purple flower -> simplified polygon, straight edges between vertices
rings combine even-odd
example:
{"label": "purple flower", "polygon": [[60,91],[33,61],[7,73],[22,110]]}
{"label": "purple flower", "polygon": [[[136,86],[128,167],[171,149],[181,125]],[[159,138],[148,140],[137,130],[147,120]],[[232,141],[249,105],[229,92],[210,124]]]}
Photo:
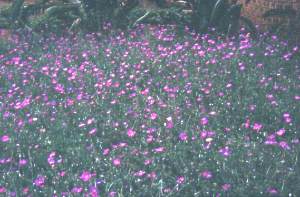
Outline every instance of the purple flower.
{"label": "purple flower", "polygon": [[177,177],[176,183],[179,184],[183,184],[185,180],[186,179],[182,176],[178,176],[180,177]]}
{"label": "purple flower", "polygon": [[200,119],[200,124],[203,125],[207,125],[208,123],[208,118],[206,117],[204,117]]}
{"label": "purple flower", "polygon": [[228,146],[224,146],[226,147],[220,149],[219,152],[219,153],[225,157],[226,157],[230,156],[231,152],[231,151]]}
{"label": "purple flower", "polygon": [[227,184],[223,184],[222,187],[222,188],[224,191],[228,191],[231,187],[231,184],[225,183]]}
{"label": "purple flower", "polygon": [[279,144],[280,147],[286,150],[290,150],[290,147],[286,141],[280,141]]}
{"label": "purple flower", "polygon": [[8,142],[10,139],[11,138],[7,135],[3,135],[1,138],[1,141],[4,142]]}
{"label": "purple flower", "polygon": [[275,133],[279,136],[283,136],[285,133],[286,132],[284,128],[282,128]]}
{"label": "purple flower", "polygon": [[73,187],[71,191],[73,193],[81,193],[83,190],[83,188],[81,187]]}
{"label": "purple flower", "polygon": [[271,194],[271,195],[275,194],[273,195],[278,194],[278,190],[275,188],[270,187],[267,189],[267,193]]}
{"label": "purple flower", "polygon": [[200,175],[204,178],[207,179],[207,180],[212,178],[212,174],[211,171],[206,170],[202,172],[201,173]]}
{"label": "purple flower", "polygon": [[44,187],[45,181],[46,181],[46,177],[41,175],[37,176],[37,177],[34,181],[34,185],[38,186],[39,187]]}
{"label": "purple flower", "polygon": [[179,135],[179,139],[182,141],[187,141],[188,140],[188,136],[186,132],[181,132]]}
{"label": "purple flower", "polygon": [[85,182],[89,181],[94,175],[95,177],[95,174],[92,174],[88,171],[83,171],[80,177],[81,180]]}

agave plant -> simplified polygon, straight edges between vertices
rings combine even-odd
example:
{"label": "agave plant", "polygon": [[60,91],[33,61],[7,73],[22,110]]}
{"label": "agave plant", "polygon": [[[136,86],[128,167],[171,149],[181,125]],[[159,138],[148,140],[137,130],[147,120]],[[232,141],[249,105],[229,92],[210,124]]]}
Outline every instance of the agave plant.
{"label": "agave plant", "polygon": [[137,5],[137,0],[62,0],[58,0],[55,2],[50,2],[47,0],[39,0],[34,4],[28,5],[24,5],[24,0],[14,0],[11,6],[0,11],[0,28],[18,29],[26,27],[25,28],[33,32],[40,32],[46,28],[52,32],[56,30],[67,29],[71,31],[80,28],[80,30],[91,32],[92,31],[98,31],[102,26],[105,21],[112,21],[117,27],[127,23],[126,18],[128,11]]}
{"label": "agave plant", "polygon": [[[239,30],[241,25],[245,26],[254,38],[257,33],[256,27],[251,20],[241,15],[242,5],[237,3],[237,1],[221,0],[188,0],[184,1],[176,1],[171,8],[162,8],[153,10],[149,10],[145,12],[141,17],[136,20],[134,24],[144,22],[148,23],[150,22],[165,23],[165,21],[174,21],[178,24],[182,24],[187,25],[191,27],[195,30],[199,32],[207,32],[210,27],[213,27],[229,36],[236,34]],[[244,3],[248,3],[251,1],[248,0]]]}
{"label": "agave plant", "polygon": [[[220,31],[225,33],[229,36],[234,34],[239,31],[241,25],[246,26],[247,30],[251,32],[254,37],[257,31],[254,25],[251,20],[241,15],[241,12],[243,5],[238,3],[236,1],[220,0],[187,0],[193,10],[192,15],[192,26],[196,29],[201,32],[206,31],[210,27],[215,27]],[[249,3],[249,0],[244,3]]]}
{"label": "agave plant", "polygon": [[280,34],[281,35],[290,37],[290,35],[295,35],[299,34],[300,30],[300,21],[299,23],[300,17],[300,12],[290,7],[285,8],[271,9],[265,12],[263,15],[264,18],[271,18],[275,17],[280,18],[279,22],[275,24],[272,25],[270,29],[270,33]]}

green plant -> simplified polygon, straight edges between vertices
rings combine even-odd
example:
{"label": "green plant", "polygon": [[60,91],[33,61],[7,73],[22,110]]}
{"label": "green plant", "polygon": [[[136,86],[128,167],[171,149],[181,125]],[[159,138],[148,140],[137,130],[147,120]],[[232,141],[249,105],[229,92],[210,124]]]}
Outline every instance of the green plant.
{"label": "green plant", "polygon": [[263,18],[273,18],[275,17],[280,19],[278,23],[273,24],[269,30],[271,34],[272,33],[279,34],[286,37],[292,37],[289,35],[296,35],[299,33],[300,29],[300,21],[299,23],[300,17],[300,12],[290,7],[285,8],[271,9],[270,9],[263,14]]}
{"label": "green plant", "polygon": [[52,3],[47,0],[41,0],[34,4],[30,5],[24,5],[24,0],[15,0],[10,7],[3,9],[0,13],[0,27],[4,28],[13,29],[25,28],[33,32],[40,32],[46,29],[49,32],[55,32],[63,30],[67,30],[71,31],[77,29],[88,32],[91,32],[100,30],[105,21],[109,21],[116,27],[127,27],[128,20],[127,17],[129,11],[137,5],[138,1],[136,0],[129,1],[121,0],[103,0],[61,1],[54,3]]}
{"label": "green plant", "polygon": [[[251,20],[241,15],[242,5],[237,3],[237,1],[219,0],[187,0],[185,1],[181,1],[174,4],[169,8],[163,8],[152,10],[144,10],[144,13],[140,15],[140,17],[136,19],[134,24],[141,23],[158,23],[163,24],[173,22],[177,24],[182,24],[187,25],[191,27],[198,32],[202,33],[207,32],[209,28],[216,28],[219,32],[223,32],[228,36],[232,36],[239,32],[241,26],[244,26],[250,32],[253,37],[256,37],[257,31],[255,26]],[[248,1],[245,3],[249,3]]]}
{"label": "green plant", "polygon": [[[192,9],[192,26],[197,30],[201,32],[205,32],[211,27],[215,27],[219,31],[226,33],[228,36],[236,34],[239,30],[241,25],[245,26],[255,37],[257,33],[255,26],[251,21],[251,20],[241,15],[242,5],[236,2],[238,1],[218,0],[188,0],[187,2],[189,3]],[[250,2],[245,2],[248,3]]]}

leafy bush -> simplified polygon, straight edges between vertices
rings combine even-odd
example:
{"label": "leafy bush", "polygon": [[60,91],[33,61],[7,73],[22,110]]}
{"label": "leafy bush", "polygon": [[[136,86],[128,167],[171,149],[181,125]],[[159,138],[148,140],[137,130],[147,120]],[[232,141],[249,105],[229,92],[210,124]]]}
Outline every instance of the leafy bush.
{"label": "leafy bush", "polygon": [[292,40],[295,39],[299,39],[300,25],[300,12],[290,7],[286,7],[288,8],[283,8],[271,9],[265,12],[263,15],[264,18],[277,18],[282,19],[276,24],[272,25],[270,29],[269,30],[271,34],[278,34],[282,36],[286,39]]}

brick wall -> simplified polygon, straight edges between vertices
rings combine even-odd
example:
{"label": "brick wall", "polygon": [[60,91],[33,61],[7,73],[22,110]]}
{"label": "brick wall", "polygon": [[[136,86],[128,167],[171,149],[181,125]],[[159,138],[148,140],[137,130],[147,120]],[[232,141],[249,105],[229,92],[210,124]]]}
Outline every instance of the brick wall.
{"label": "brick wall", "polygon": [[[265,29],[272,24],[279,22],[279,18],[274,17],[267,19],[262,18],[263,13],[268,10],[274,8],[279,8],[292,7],[297,10],[300,10],[300,0],[251,0],[249,4],[245,5],[244,3],[243,14],[244,15],[250,18],[254,23],[259,25],[261,29]],[[245,1],[243,0],[238,0],[243,3]]]}

